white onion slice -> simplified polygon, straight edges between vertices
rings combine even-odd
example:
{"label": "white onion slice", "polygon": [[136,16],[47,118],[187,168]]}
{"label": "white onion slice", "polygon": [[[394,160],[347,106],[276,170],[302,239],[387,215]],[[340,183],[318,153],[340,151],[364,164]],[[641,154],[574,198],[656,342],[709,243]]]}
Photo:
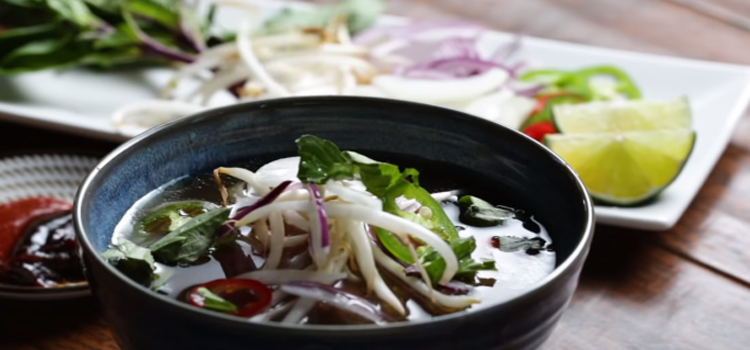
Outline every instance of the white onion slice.
{"label": "white onion slice", "polygon": [[434,103],[439,104],[471,100],[495,90],[504,84],[508,77],[508,72],[497,68],[492,68],[484,73],[466,78],[445,80],[410,79],[392,75],[379,75],[373,79],[372,84],[380,89],[390,97],[427,103]]}

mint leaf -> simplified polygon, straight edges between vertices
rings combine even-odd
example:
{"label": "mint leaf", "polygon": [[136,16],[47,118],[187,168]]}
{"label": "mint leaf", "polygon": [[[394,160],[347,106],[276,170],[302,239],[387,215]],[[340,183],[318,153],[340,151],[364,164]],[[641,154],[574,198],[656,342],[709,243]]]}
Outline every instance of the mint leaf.
{"label": "mint leaf", "polygon": [[124,274],[136,282],[147,287],[151,284],[151,282],[156,276],[154,273],[154,259],[149,248],[141,247],[126,239],[121,238],[117,244],[110,247],[109,249],[102,253],[102,257],[108,260],[108,262]]}
{"label": "mint leaf", "polygon": [[191,219],[186,223],[157,241],[150,246],[154,256],[158,261],[167,264],[189,264],[193,263],[203,256],[207,255],[213,243],[214,238],[217,231],[229,217],[230,208],[219,208],[207,212]]}

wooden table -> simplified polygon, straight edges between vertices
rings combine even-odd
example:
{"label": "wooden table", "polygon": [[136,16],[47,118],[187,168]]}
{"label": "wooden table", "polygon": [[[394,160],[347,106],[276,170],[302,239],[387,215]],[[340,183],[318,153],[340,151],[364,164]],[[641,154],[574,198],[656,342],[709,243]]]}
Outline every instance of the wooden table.
{"label": "wooden table", "polygon": [[[750,119],[744,117],[731,142],[693,203],[674,229],[664,232],[646,232],[602,226],[597,227],[596,237],[575,297],[544,349],[745,349],[750,347],[750,188]],[[414,0],[389,2],[390,12],[423,19],[446,19],[469,18],[496,29],[600,46],[745,64],[750,64],[750,2],[745,0],[497,0]],[[34,302],[0,301],[0,349],[118,349],[94,299],[60,302]],[[85,148],[107,150],[115,145],[0,122],[0,151],[28,148]]]}

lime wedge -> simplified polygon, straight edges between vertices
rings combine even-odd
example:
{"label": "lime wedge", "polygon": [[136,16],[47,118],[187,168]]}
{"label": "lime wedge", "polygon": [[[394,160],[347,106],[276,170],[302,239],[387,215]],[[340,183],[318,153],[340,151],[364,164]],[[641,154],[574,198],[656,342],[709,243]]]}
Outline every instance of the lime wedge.
{"label": "lime wedge", "polygon": [[551,134],[546,136],[545,143],[549,148],[566,160],[579,175],[593,198],[601,203],[625,206],[635,205],[651,199],[674,180],[680,172],[692,150],[696,136],[694,130],[675,130],[632,131],[624,132],[601,132],[582,134]]}
{"label": "lime wedge", "polygon": [[606,101],[581,104],[564,104],[556,105],[553,109],[554,122],[558,130],[564,134],[637,131],[691,129],[691,115],[689,103],[687,97],[681,97],[676,99],[667,101],[645,100]]}

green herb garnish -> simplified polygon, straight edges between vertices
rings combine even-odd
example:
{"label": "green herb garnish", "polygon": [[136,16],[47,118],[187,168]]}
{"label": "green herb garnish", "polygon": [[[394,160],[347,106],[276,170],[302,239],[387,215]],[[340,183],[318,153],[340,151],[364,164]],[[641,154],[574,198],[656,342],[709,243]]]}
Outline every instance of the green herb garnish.
{"label": "green herb garnish", "polygon": [[0,74],[12,74],[47,69],[77,66],[89,66],[105,68],[127,64],[143,63],[192,62],[199,49],[205,47],[209,35],[210,17],[199,18],[195,11],[178,0],[124,0],[116,1],[94,0],[0,0],[0,21],[4,28],[0,33]]}
{"label": "green herb garnish", "polygon": [[543,249],[546,242],[543,238],[539,237],[528,238],[524,237],[506,236],[498,236],[499,243],[498,248],[502,251],[506,252],[510,252],[522,250],[526,250],[529,254],[534,254]]}
{"label": "green herb garnish", "polygon": [[147,287],[148,287],[157,276],[154,272],[155,268],[154,263],[154,258],[151,253],[151,249],[141,247],[126,239],[121,238],[117,244],[111,247],[101,254],[111,264],[121,272],[136,282]]}
{"label": "green herb garnish", "polygon": [[[383,210],[387,212],[415,222],[436,233],[449,243],[459,259],[459,273],[464,277],[470,277],[480,269],[494,269],[494,265],[475,261],[470,255],[476,247],[474,237],[460,238],[456,229],[440,205],[418,182],[419,172],[415,169],[408,168],[402,172],[397,165],[376,161],[355,152],[340,150],[333,142],[310,135],[304,135],[296,141],[299,149],[300,161],[298,176],[302,181],[323,184],[329,180],[346,180],[357,179],[362,180],[368,191],[383,200]],[[437,283],[445,270],[445,262],[439,254],[431,249],[419,248],[417,252],[418,258],[428,272],[433,283]],[[413,264],[415,262],[407,246],[391,233],[378,228],[377,233],[380,242],[391,254],[407,263]],[[396,199],[402,197],[417,200],[427,214],[402,211],[395,203]]]}
{"label": "green herb garnish", "polygon": [[460,209],[459,221],[467,225],[477,227],[489,227],[501,225],[507,220],[513,217],[513,212],[508,210],[496,207],[489,203],[477,197],[466,195],[458,199],[458,205]]}
{"label": "green herb garnish", "polygon": [[191,264],[207,254],[213,243],[217,231],[224,223],[228,218],[230,212],[230,208],[217,208],[193,218],[183,225],[171,232],[154,243],[150,247],[155,258],[160,262],[167,264]]}

